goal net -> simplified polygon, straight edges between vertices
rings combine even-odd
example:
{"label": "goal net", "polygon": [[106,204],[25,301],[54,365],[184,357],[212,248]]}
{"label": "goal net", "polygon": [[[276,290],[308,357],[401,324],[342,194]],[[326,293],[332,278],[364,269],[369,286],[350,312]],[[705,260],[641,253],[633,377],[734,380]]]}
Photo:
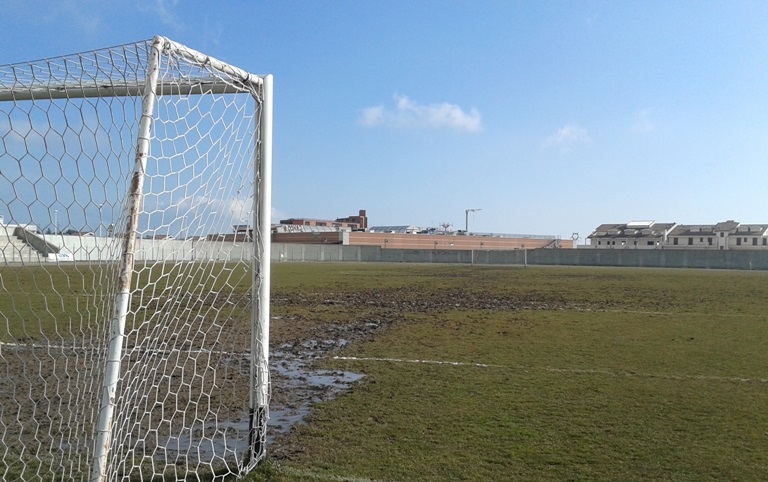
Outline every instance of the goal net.
{"label": "goal net", "polygon": [[269,392],[268,369],[272,76],[256,76],[160,36],[147,41],[50,59],[0,66],[0,409],[0,480],[209,480],[244,475],[265,456]]}

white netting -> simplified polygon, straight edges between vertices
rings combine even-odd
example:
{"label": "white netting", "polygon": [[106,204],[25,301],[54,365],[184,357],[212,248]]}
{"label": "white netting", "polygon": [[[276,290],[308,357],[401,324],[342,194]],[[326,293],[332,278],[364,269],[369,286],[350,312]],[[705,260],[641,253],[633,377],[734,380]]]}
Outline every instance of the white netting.
{"label": "white netting", "polygon": [[[261,320],[268,318],[268,299],[262,299],[269,272],[259,256],[269,252],[263,213],[270,208],[262,198],[268,177],[264,172],[264,80],[159,37],[154,40],[42,61],[0,66],[0,437],[0,480],[88,480],[92,478],[150,480],[161,475],[172,481],[246,473],[263,454],[266,405],[266,330]],[[103,402],[103,387],[116,367],[118,374],[114,404]],[[118,361],[109,368],[110,347],[119,346]],[[130,298],[121,298],[121,289],[128,281]],[[127,301],[121,330],[121,299]],[[151,122],[142,122],[142,113],[152,113]]]}

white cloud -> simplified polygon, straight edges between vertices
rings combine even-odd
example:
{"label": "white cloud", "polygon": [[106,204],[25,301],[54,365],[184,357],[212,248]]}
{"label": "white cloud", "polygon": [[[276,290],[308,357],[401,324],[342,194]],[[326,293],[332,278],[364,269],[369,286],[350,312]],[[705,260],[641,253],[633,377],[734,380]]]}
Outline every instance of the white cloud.
{"label": "white cloud", "polygon": [[148,2],[138,4],[138,9],[141,11],[148,12],[154,14],[161,23],[177,31],[184,30],[184,24],[180,21],[176,11],[178,0],[153,0]]}
{"label": "white cloud", "polygon": [[381,124],[383,121],[385,112],[383,106],[378,106],[374,107],[369,107],[362,110],[360,122],[366,126],[373,126]]}
{"label": "white cloud", "polygon": [[569,124],[557,130],[557,132],[547,138],[544,143],[545,146],[553,146],[558,147],[562,150],[566,151],[578,146],[591,146],[592,140],[586,128],[584,128],[577,125]]}
{"label": "white cloud", "polygon": [[651,132],[656,129],[651,119],[651,113],[650,109],[642,109],[636,116],[634,124],[632,126],[632,131],[638,133],[646,133]]}
{"label": "white cloud", "polygon": [[388,109],[383,106],[368,107],[361,110],[360,123],[365,126],[372,127],[378,125],[402,128],[449,128],[471,132],[478,132],[481,128],[481,117],[477,109],[473,108],[467,113],[458,105],[448,103],[426,104],[419,104],[413,101],[409,97],[402,95],[394,95],[395,105],[393,109]]}
{"label": "white cloud", "polygon": [[289,217],[281,210],[273,206],[271,210],[271,220],[272,224],[278,224],[280,220],[285,219]]}

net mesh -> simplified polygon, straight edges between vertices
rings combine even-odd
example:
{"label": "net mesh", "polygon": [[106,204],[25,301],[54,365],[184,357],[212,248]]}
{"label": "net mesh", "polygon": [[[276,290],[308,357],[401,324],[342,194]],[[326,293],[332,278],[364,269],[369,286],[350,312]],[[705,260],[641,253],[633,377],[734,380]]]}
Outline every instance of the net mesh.
{"label": "net mesh", "polygon": [[[253,259],[262,243],[258,218],[260,140],[263,92],[257,78],[160,37],[149,41],[39,61],[0,66],[0,346],[0,435],[0,479],[88,480],[92,476],[108,345],[112,338],[121,265],[127,258],[133,269],[107,459],[105,479],[153,480],[160,475],[172,481],[242,474],[263,450],[263,430],[252,436],[251,382],[255,371],[251,348],[260,259]],[[137,171],[144,181],[136,232],[130,233],[131,183],[136,173],[137,144],[153,45],[159,47],[158,75],[146,164]],[[126,257],[126,237],[136,236],[135,253]]]}

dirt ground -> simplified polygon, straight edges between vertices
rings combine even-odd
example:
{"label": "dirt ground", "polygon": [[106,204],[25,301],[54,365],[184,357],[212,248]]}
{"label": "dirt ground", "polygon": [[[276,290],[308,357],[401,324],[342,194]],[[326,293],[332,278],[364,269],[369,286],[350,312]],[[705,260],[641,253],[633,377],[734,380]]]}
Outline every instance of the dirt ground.
{"label": "dirt ground", "polygon": [[[138,320],[128,332],[118,404],[117,435],[131,442],[118,448],[118,456],[149,463],[175,464],[191,453],[210,456],[227,465],[244,446],[248,431],[247,414],[249,381],[250,306],[247,296],[235,301],[226,300],[227,322],[208,322],[214,313],[220,313],[222,303],[215,294],[162,300],[167,319]],[[424,292],[396,288],[384,290],[357,290],[353,292],[273,292],[270,333],[271,400],[267,450],[272,458],[288,458],[299,448],[291,446],[284,435],[306,418],[313,403],[333,398],[365,375],[318,369],[318,361],[343,353],[347,347],[373,338],[409,313],[449,311],[459,309],[511,310],[552,308],[553,301],[490,296],[455,290]],[[42,347],[30,343],[1,347],[6,373],[0,380],[0,421],[6,446],[13,450],[35,445],[56,455],[52,466],[77,464],[94,446],[88,420],[95,420],[99,398],[88,394],[101,392],[96,382],[104,359],[88,348],[90,342],[61,339]]]}
{"label": "dirt ground", "polygon": [[277,293],[273,296],[271,329],[272,401],[271,405],[272,417],[269,428],[272,434],[268,450],[271,457],[279,460],[289,458],[301,448],[291,445],[291,437],[282,437],[297,423],[301,423],[314,402],[334,398],[341,390],[346,390],[364,374],[332,373],[319,372],[316,367],[318,360],[342,354],[346,348],[360,342],[374,339],[380,332],[401,321],[405,313],[438,313],[442,311],[479,309],[513,311],[536,309],[552,309],[564,303],[551,295],[545,299],[498,296],[461,290],[443,290],[417,293],[408,289],[388,289],[353,292],[289,293]]}

